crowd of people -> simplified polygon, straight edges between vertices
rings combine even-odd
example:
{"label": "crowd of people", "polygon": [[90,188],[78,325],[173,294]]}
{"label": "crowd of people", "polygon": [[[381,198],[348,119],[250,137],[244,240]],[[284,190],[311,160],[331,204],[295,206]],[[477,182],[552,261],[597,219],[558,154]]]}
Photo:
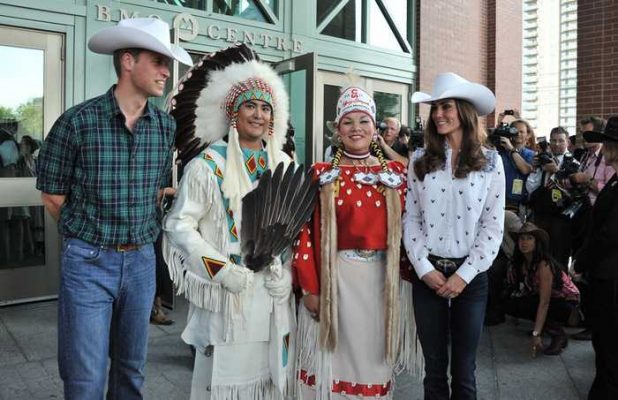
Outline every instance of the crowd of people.
{"label": "crowd of people", "polygon": [[[391,398],[396,373],[422,370],[425,399],[476,399],[476,356],[483,325],[500,322],[506,314],[532,321],[531,352],[558,355],[568,342],[563,326],[583,323],[591,330],[598,371],[588,399],[618,399],[618,354],[615,336],[618,320],[618,116],[605,121],[594,116],[581,121],[584,145],[577,157],[564,127],[551,130],[548,143],[535,139],[531,126],[512,111],[513,121],[486,135],[479,119],[495,110],[495,95],[486,87],[450,72],[436,75],[431,93],[415,92],[411,101],[431,105],[422,145],[393,117],[380,122],[372,95],[361,87],[344,84],[336,107],[330,160],[313,165],[309,176],[319,188],[315,207],[290,248],[271,257],[267,268],[255,270],[247,264],[243,233],[247,216],[243,198],[270,178],[277,165],[293,163],[287,96],[282,79],[244,45],[203,57],[180,82],[170,115],[153,106],[147,98],[163,96],[171,59],[192,66],[191,56],[170,41],[168,24],[153,18],[132,18],[98,32],[88,41],[91,51],[112,55],[118,81],[108,92],[69,109],[56,122],[45,140],[38,160],[37,183],[47,210],[58,222],[63,239],[61,285],[59,293],[58,358],[66,399],[109,399],[141,399],[149,321],[155,290],[155,254],[153,245],[163,227],[162,252],[175,285],[191,304],[182,338],[196,350],[190,399],[226,400]],[[174,142],[184,165],[177,191],[168,187]],[[165,194],[176,194],[166,216],[159,211]],[[543,335],[552,337],[549,346],[543,344]]]}

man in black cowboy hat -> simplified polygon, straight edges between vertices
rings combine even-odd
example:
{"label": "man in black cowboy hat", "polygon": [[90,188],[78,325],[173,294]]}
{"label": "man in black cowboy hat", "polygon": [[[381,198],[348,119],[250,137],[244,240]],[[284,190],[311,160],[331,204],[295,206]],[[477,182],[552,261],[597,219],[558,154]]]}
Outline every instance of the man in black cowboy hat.
{"label": "man in black cowboy hat", "polygon": [[[588,230],[586,225],[590,218],[590,211],[599,193],[615,173],[614,169],[607,163],[603,154],[602,143],[591,143],[584,140],[584,148],[580,159],[581,163],[579,172],[570,176],[568,180],[565,180],[566,187],[575,188],[581,193],[587,195],[582,207],[575,215],[573,219],[572,253],[575,254],[585,239]],[[582,294],[580,307],[584,317],[584,324],[586,329],[573,335],[572,338],[578,340],[591,340],[592,335],[589,324],[588,312],[590,307],[589,300],[590,293],[587,276],[577,282]],[[580,120],[581,132],[592,131],[602,132],[605,128],[606,120],[595,116],[588,116]]]}
{"label": "man in black cowboy hat", "polygon": [[142,398],[149,320],[155,288],[155,256],[153,246],[160,230],[157,214],[157,201],[168,181],[166,176],[171,168],[175,123],[171,117],[147,101],[149,97],[163,95],[166,81],[170,77],[169,64],[172,58],[191,66],[191,59],[186,51],[170,43],[169,25],[155,18],[134,18],[120,21],[118,25],[101,30],[90,39],[88,48],[97,53],[113,55],[118,81],[106,93],[71,108],[61,115],[47,136],[40,154],[37,185],[46,209],[58,221],[63,240],[61,280],[58,303],[58,361],[66,399],[103,399],[108,375],[107,398],[129,400]]}
{"label": "man in black cowboy hat", "polygon": [[[586,242],[582,246],[576,256],[575,272],[586,272],[590,275],[592,331],[592,342],[596,357],[596,375],[588,396],[588,400],[599,400],[618,399],[618,342],[615,337],[618,330],[618,177],[615,173],[599,194],[593,208]],[[602,142],[605,160],[618,171],[618,116],[610,117],[604,131],[584,131],[584,138],[589,143]]]}

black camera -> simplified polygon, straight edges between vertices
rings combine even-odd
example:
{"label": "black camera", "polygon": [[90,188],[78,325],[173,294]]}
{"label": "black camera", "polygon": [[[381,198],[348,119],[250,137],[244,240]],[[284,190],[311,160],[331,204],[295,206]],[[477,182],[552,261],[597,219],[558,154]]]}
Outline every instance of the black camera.
{"label": "black camera", "polygon": [[580,165],[571,154],[565,154],[559,170],[555,174],[555,179],[560,180],[568,179],[570,175],[577,173],[579,170]]}
{"label": "black camera", "polygon": [[417,116],[415,120],[415,124],[414,128],[410,130],[410,134],[408,142],[408,147],[409,151],[414,151],[418,148],[424,148],[424,129],[421,118]]}
{"label": "black camera", "polygon": [[538,154],[535,157],[534,165],[538,167],[554,162],[554,158],[549,149],[549,144],[546,140],[542,140],[537,143],[540,150]]}
{"label": "black camera", "polygon": [[[579,211],[589,200],[587,195],[588,189],[588,185],[585,184],[581,185],[575,185],[569,189],[561,189],[563,194],[563,198],[560,205],[562,215],[572,219]],[[559,170],[554,175],[552,178],[557,183],[568,178],[575,173],[579,172],[580,164],[571,154],[566,154],[564,157]]]}
{"label": "black camera", "polygon": [[518,132],[517,128],[513,127],[507,123],[503,123],[492,130],[491,129],[488,138],[488,139],[493,146],[497,148],[501,146],[501,138],[506,138],[510,140],[518,136]]}
{"label": "black camera", "polygon": [[381,132],[387,128],[388,126],[386,122],[382,121],[378,121],[376,124],[376,128]]}
{"label": "black camera", "polygon": [[505,117],[507,115],[514,115],[514,110],[510,109],[506,109],[505,111],[504,109],[504,113]]}

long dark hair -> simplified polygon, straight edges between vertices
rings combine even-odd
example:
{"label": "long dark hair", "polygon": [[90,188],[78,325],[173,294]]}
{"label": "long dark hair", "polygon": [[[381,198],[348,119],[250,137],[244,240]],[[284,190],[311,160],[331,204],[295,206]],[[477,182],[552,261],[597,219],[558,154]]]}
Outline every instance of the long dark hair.
{"label": "long dark hair", "polygon": [[[480,170],[486,165],[487,160],[482,151],[482,144],[485,140],[486,134],[479,124],[477,111],[472,104],[464,100],[454,98],[459,118],[461,122],[463,133],[462,145],[460,155],[455,172],[455,177],[460,178],[464,178],[471,172]],[[424,155],[414,162],[414,170],[419,179],[423,181],[426,174],[430,173],[439,169],[443,166],[446,161],[445,143],[446,139],[445,135],[438,134],[436,126],[431,116],[434,113],[435,105],[431,104],[430,114],[424,136],[425,144],[425,151]]]}
{"label": "long dark hair", "polygon": [[518,239],[514,251],[512,261],[512,272],[514,281],[518,283],[523,282],[528,288],[532,288],[535,274],[541,262],[545,262],[549,267],[551,271],[553,279],[552,285],[553,289],[559,290],[563,287],[562,276],[563,268],[560,263],[553,258],[550,252],[548,244],[537,235],[531,232],[535,239],[535,244],[530,264],[526,266],[526,260],[523,254],[519,248]]}

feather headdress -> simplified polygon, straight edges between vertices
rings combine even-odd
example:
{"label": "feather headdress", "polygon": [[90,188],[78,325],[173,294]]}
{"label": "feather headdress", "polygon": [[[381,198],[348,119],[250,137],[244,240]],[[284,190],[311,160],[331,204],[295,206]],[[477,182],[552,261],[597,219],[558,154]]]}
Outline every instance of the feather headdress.
{"label": "feather headdress", "polygon": [[257,79],[269,85],[272,91],[273,125],[273,132],[280,143],[284,143],[287,129],[288,113],[288,96],[282,80],[271,67],[254,59],[246,62],[232,64],[224,69],[211,72],[208,84],[202,91],[196,103],[196,135],[201,138],[202,142],[213,142],[222,138],[227,134],[231,121],[230,111],[226,109],[226,100],[230,92],[240,84],[251,79]]}
{"label": "feather headdress", "polygon": [[221,188],[226,198],[230,199],[230,207],[234,213],[240,212],[242,197],[251,190],[251,182],[245,169],[236,126],[236,113],[242,102],[253,99],[263,100],[270,104],[273,110],[270,129],[265,138],[269,169],[274,169],[281,160],[280,153],[287,129],[288,114],[288,97],[282,80],[270,66],[259,61],[257,54],[245,45],[241,44],[203,57],[182,79],[178,87],[178,92],[171,101],[171,113],[177,120],[177,135],[176,142],[181,162],[186,163],[208,145],[227,136],[228,140],[225,171]]}

